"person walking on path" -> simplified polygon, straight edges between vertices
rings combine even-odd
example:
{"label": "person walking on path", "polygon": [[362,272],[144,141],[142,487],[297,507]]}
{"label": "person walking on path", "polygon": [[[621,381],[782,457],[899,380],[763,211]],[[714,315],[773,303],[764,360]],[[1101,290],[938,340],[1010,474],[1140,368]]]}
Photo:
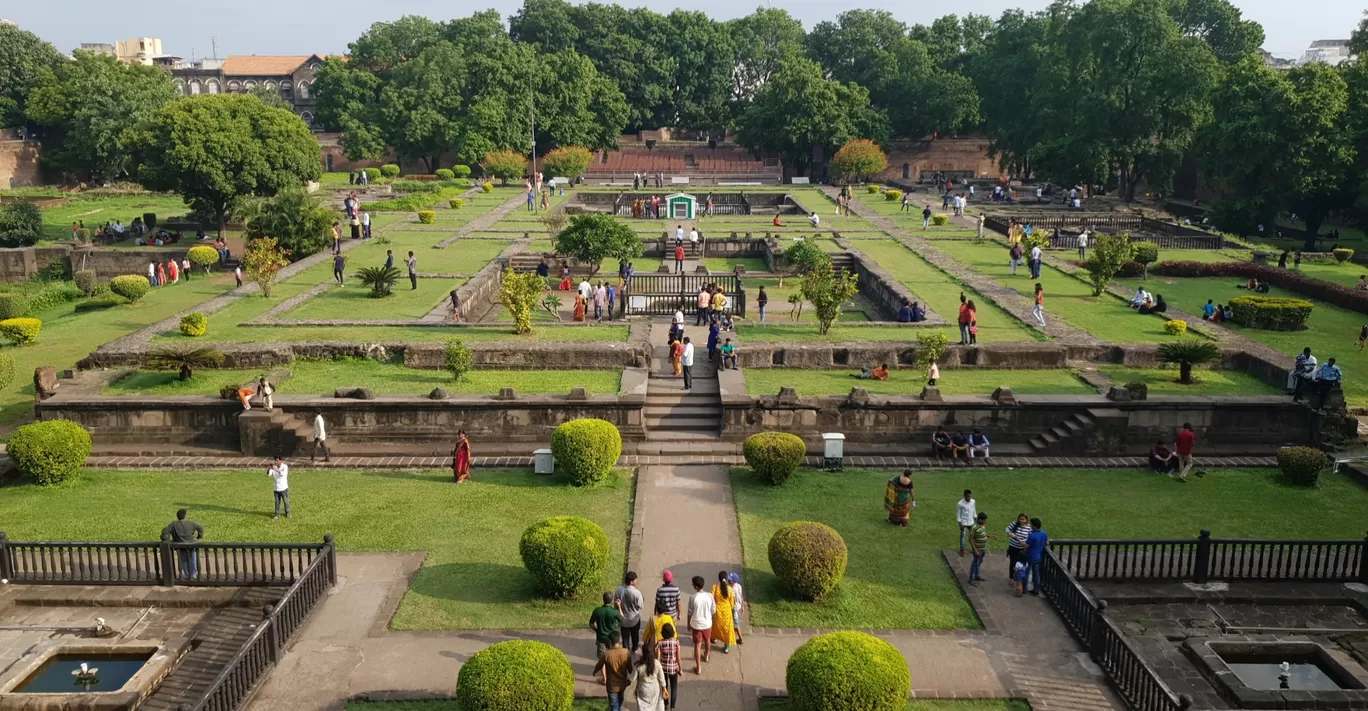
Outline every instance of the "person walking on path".
{"label": "person walking on path", "polygon": [[923,227],[926,228],[930,226],[931,219],[932,215],[932,211],[929,206],[925,206],[922,212],[923,220]]}
{"label": "person walking on path", "polygon": [[960,336],[960,340],[959,345],[969,345],[969,338],[970,314],[966,295],[962,291],[959,296],[960,302],[957,318]]}
{"label": "person walking on path", "polygon": [[670,354],[670,359],[673,369],[673,374],[677,377],[682,376],[682,356],[684,347],[682,343],[678,338],[674,338],[669,344]]}
{"label": "person walking on path", "polygon": [[[1174,449],[1177,454],[1179,462],[1179,468],[1177,480],[1182,483],[1186,483],[1189,470],[1193,467],[1195,461],[1193,455],[1196,439],[1192,426],[1189,422],[1184,422],[1181,429],[1177,435]],[[1201,477],[1206,473],[1202,471],[1198,471],[1196,476]],[[1174,479],[1174,473],[1170,472],[1169,477]]]}
{"label": "person walking on path", "polygon": [[371,217],[368,211],[362,209],[360,215],[362,230],[362,235],[363,239],[370,239],[372,236]]}
{"label": "person walking on path", "polygon": [[743,587],[740,581],[740,577],[737,573],[733,572],[728,575],[728,580],[731,584],[733,595],[733,626],[737,645],[743,644],[741,628],[741,620],[744,603]]}
{"label": "person walking on path", "polygon": [[470,478],[472,457],[470,441],[463,429],[458,431],[457,441],[453,450],[453,473],[455,484],[463,483]]}
{"label": "person walking on path", "polygon": [[1030,253],[1029,266],[1031,271],[1032,279],[1037,280],[1041,278],[1041,265],[1043,257],[1043,252],[1039,244],[1032,246]]}
{"label": "person walking on path", "polygon": [[1077,238],[1077,243],[1078,255],[1080,260],[1086,260],[1087,247],[1089,246],[1089,239],[1087,230],[1085,229],[1080,232]]}
{"label": "person walking on path", "polygon": [[735,628],[734,605],[735,601],[727,571],[719,571],[718,582],[713,585],[711,591],[715,607],[711,630],[711,640],[723,644],[723,654],[729,654],[731,645],[735,642]]}
{"label": "person walking on path", "polygon": [[286,519],[291,518],[291,512],[288,488],[288,465],[284,463],[281,457],[276,456],[266,474],[274,480],[274,511],[273,520],[279,519],[283,503]]}
{"label": "person walking on path", "polygon": [[333,254],[340,254],[341,250],[340,233],[339,227],[340,223],[336,220],[331,227],[331,233],[333,244]]}
{"label": "person walking on path", "polygon": [[[161,532],[162,540],[183,544],[194,544],[204,539],[205,531],[203,526],[194,521],[187,518],[187,510],[182,508],[176,511],[176,520],[167,525]],[[194,548],[177,548],[180,572],[186,579],[198,579],[198,551]]]}
{"label": "person walking on path", "polygon": [[635,694],[638,711],[666,711],[666,700],[669,695],[664,669],[658,658],[658,651],[654,643],[649,643],[643,648],[639,659],[633,671],[635,679]]}
{"label": "person walking on path", "polygon": [[678,680],[681,672],[680,665],[680,648],[676,625],[672,623],[663,626],[660,633],[660,639],[657,643],[657,651],[667,682],[667,700],[671,711],[676,708],[678,693]]}
{"label": "person walking on path", "polygon": [[330,449],[327,440],[326,428],[324,419],[321,411],[315,411],[315,416],[313,422],[313,449],[311,455],[311,461],[315,461],[318,452],[321,447],[324,455],[324,462],[330,461]]}
{"label": "person walking on path", "polygon": [[720,334],[720,327],[717,319],[711,319],[709,325],[708,338],[707,343],[709,362],[713,363],[717,363],[719,359],[718,354],[718,342]]}
{"label": "person walking on path", "polygon": [[976,586],[984,580],[981,574],[981,567],[986,554],[987,545],[989,540],[995,540],[996,536],[987,535],[986,524],[989,516],[984,512],[980,512],[977,516],[975,525],[971,529],[969,538],[972,560],[969,571],[969,585]]}
{"label": "person walking on path", "polygon": [[[633,680],[634,672],[630,653],[621,646],[621,635],[615,632],[611,634],[605,651],[594,668],[593,675],[602,672],[608,698],[610,711],[623,711],[625,693]],[[608,592],[605,596],[612,596]]]}
{"label": "person walking on path", "polygon": [[611,281],[606,284],[606,313],[607,317],[610,321],[614,320],[614,311],[618,298],[617,288]]}
{"label": "person walking on path", "polygon": [[689,624],[694,648],[695,674],[701,675],[701,664],[710,661],[711,637],[716,611],[716,604],[712,593],[704,591],[705,579],[701,576],[693,576],[692,581],[694,592],[689,603]]}
{"label": "person walking on path", "polygon": [[692,368],[694,361],[694,347],[689,337],[685,337],[683,341],[683,351],[681,355],[681,364],[683,372],[684,386],[684,390],[691,390],[693,386],[693,381]]}
{"label": "person walking on path", "polygon": [[614,637],[620,643],[622,617],[615,604],[613,593],[605,591],[602,596],[603,605],[592,610],[589,620],[589,628],[595,632],[596,654],[600,667],[596,667],[594,674],[598,674],[606,653],[613,645]]}
{"label": "person walking on path", "polygon": [[1016,275],[1018,267],[1021,263],[1023,255],[1022,249],[1020,243],[1013,243],[1009,249],[1009,264],[1011,271],[1011,275]]}
{"label": "person walking on path", "polygon": [[1025,513],[1020,513],[1016,520],[1006,527],[1005,532],[1009,537],[1007,555],[1009,578],[1011,578],[1016,563],[1024,560],[1026,540],[1032,530],[1029,519]]}
{"label": "person walking on path", "polygon": [[1034,294],[1035,304],[1031,312],[1034,317],[1042,327],[1046,325],[1043,308],[1044,300],[1043,286],[1039,283],[1035,283]]}
{"label": "person walking on path", "polygon": [[346,258],[339,253],[334,255],[333,260],[333,276],[336,282],[341,286],[344,282],[344,270]]}
{"label": "person walking on path", "polygon": [[417,290],[417,276],[416,259],[413,251],[409,251],[407,259],[405,261],[411,286],[411,290]]}
{"label": "person walking on path", "polygon": [[637,586],[638,575],[634,572],[628,571],[625,576],[623,585],[619,586],[614,595],[615,603],[622,617],[621,628],[625,647],[634,654],[641,644],[643,598]]}
{"label": "person walking on path", "polygon": [[985,223],[986,219],[984,214],[980,213],[977,217],[976,222],[976,239],[980,241],[984,238]]}
{"label": "person walking on path", "polygon": [[769,298],[764,286],[760,286],[759,293],[757,299],[757,303],[759,310],[759,318],[760,322],[764,322],[766,317],[766,311]]}
{"label": "person walking on path", "polygon": [[1048,542],[1048,533],[1042,529],[1043,524],[1039,518],[1031,518],[1030,523],[1033,531],[1027,536],[1026,557],[1031,583],[1029,594],[1036,596],[1040,595],[1041,583],[1041,568],[1044,551]]}
{"label": "person walking on path", "polygon": [[234,276],[236,281],[236,287],[241,287],[243,283],[243,276],[240,264],[239,266],[235,266],[234,272]]}
{"label": "person walking on path", "polygon": [[663,584],[656,589],[656,604],[658,610],[676,620],[680,619],[679,610],[679,603],[681,596],[680,590],[674,582],[672,571],[664,570],[662,576]]}
{"label": "person walking on path", "polygon": [[697,296],[697,303],[696,326],[701,326],[707,321],[710,315],[709,311],[712,301],[712,295],[707,285],[699,289],[700,290]]}
{"label": "person walking on path", "polygon": [[386,249],[386,260],[384,266],[387,270],[394,267],[394,257],[392,249]]}
{"label": "person walking on path", "polygon": [[662,638],[662,633],[665,626],[675,626],[675,619],[666,609],[665,605],[657,599],[652,617],[644,623],[642,634],[643,642],[656,642],[658,645]]}
{"label": "person walking on path", "polygon": [[971,490],[965,489],[961,500],[957,502],[956,518],[959,529],[959,556],[964,558],[967,540],[977,518],[976,502],[973,498]]}

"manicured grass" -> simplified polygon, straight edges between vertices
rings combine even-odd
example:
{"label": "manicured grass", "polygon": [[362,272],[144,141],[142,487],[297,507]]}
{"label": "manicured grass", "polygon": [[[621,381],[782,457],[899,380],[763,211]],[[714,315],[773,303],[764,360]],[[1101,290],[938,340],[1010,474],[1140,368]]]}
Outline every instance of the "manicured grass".
{"label": "manicured grass", "polygon": [[[603,527],[611,543],[608,566],[596,591],[613,588],[623,577],[633,484],[626,473],[601,487],[571,487],[563,477],[536,476],[529,470],[476,469],[470,482],[454,486],[449,470],[315,470],[300,468],[290,473],[293,518],[272,521],[270,480],[260,470],[167,472],[86,470],[74,483],[48,489],[26,483],[8,487],[0,506],[7,533],[16,540],[152,541],[180,507],[206,528],[206,541],[318,542],[331,532],[341,549],[351,551],[426,551],[428,555],[390,624],[397,629],[473,629],[582,628],[596,602],[596,593],[574,601],[550,601],[539,596],[519,557],[518,542],[525,528],[543,517],[568,512],[591,519]],[[91,516],[92,511],[118,511],[118,515]],[[479,457],[482,442],[475,440],[472,451]]]}
{"label": "manicured grass", "polygon": [[[396,363],[384,363],[363,359],[335,359],[331,360],[300,360],[272,371],[287,370],[288,377],[277,376],[276,386],[278,394],[331,394],[338,387],[368,387],[378,395],[427,394],[438,386],[450,393],[495,394],[503,387],[513,387],[521,393],[568,393],[574,386],[584,386],[590,394],[613,394],[618,392],[621,370],[546,371],[542,370],[478,370],[468,373],[462,381],[456,383],[446,371],[412,369]],[[135,372],[113,383],[106,390],[106,394],[189,395],[217,395],[223,385],[247,382],[262,374],[262,370],[200,370],[188,381],[179,381],[176,372]]]}
{"label": "manicured grass", "polygon": [[[1045,336],[1025,325],[974,290],[966,287],[926,261],[896,241],[869,240],[858,243],[857,248],[874,259],[950,324],[943,330],[950,341],[958,342],[959,336],[956,324],[960,292],[975,302],[977,307],[978,337],[982,342],[1044,340]],[[915,340],[915,336],[909,336],[907,340]]]}
{"label": "manicured grass", "polygon": [[[788,301],[791,295],[801,293],[802,277],[788,277],[783,280],[783,288],[779,286],[780,280],[776,278],[744,278],[743,283],[746,289],[747,305],[746,334],[750,335],[752,329],[759,325],[759,313],[757,301],[761,287],[765,288],[768,300],[765,328],[770,324],[816,324],[816,311],[804,300],[802,312],[797,322],[791,319],[792,306]],[[873,304],[858,294],[842,304],[843,311],[836,322],[880,320],[881,316]]]}
{"label": "manicured grass", "polygon": [[65,206],[42,209],[44,234],[47,239],[58,240],[70,239],[72,222],[82,221],[91,231],[107,222],[117,220],[129,226],[133,219],[149,212],[157,215],[159,224],[173,217],[181,217],[189,211],[181,196],[149,193],[144,194],[99,196],[93,195],[72,195]]}
{"label": "manicured grass", "polygon": [[[1287,354],[1289,366],[1293,357],[1305,347],[1311,347],[1321,363],[1334,356],[1344,373],[1343,386],[1346,398],[1351,405],[1368,405],[1368,351],[1359,352],[1356,343],[1360,329],[1368,322],[1368,315],[1344,309],[1322,302],[1314,302],[1315,306],[1307,322],[1307,329],[1300,331],[1271,331],[1244,327],[1225,322],[1221,326]],[[1210,298],[1220,305],[1235,296],[1248,295],[1247,291],[1236,288],[1239,280],[1227,278],[1179,278],[1151,276],[1144,286],[1152,292],[1163,293],[1170,305],[1195,315],[1200,314],[1202,305]],[[1286,297],[1303,298],[1298,294],[1274,288],[1269,295]],[[1140,283],[1137,279],[1124,282],[1127,288],[1132,290]]]}
{"label": "manicured grass", "polygon": [[9,424],[32,413],[33,401],[32,373],[37,366],[53,365],[60,371],[70,367],[101,345],[156,322],[232,288],[232,277],[220,276],[209,278],[198,276],[167,287],[154,289],[137,303],[80,314],[74,312],[74,303],[65,304],[35,315],[44,323],[37,343],[26,346],[5,346],[0,350],[15,359],[15,377],[12,383],[0,392],[0,424]]}
{"label": "manicured grass", "polygon": [[[902,711],[1031,711],[1030,705],[1023,701],[1002,699],[1004,700],[909,700]],[[787,699],[766,698],[760,700],[760,711],[791,711],[792,707]],[[347,711],[352,711],[350,704]]]}
{"label": "manicured grass", "polygon": [[1117,386],[1140,380],[1146,382],[1149,395],[1278,395],[1286,393],[1284,389],[1271,386],[1243,371],[1194,369],[1193,374],[1194,384],[1178,384],[1178,371],[1177,367],[1160,369],[1137,369],[1118,366],[1101,366],[1097,369],[1111,378]]}
{"label": "manicured grass", "polygon": [[704,265],[714,272],[733,272],[736,266],[742,266],[746,272],[765,272],[769,270],[763,258],[745,257],[708,257],[703,260]]}
{"label": "manicured grass", "polygon": [[[940,556],[940,550],[958,547],[958,531],[954,523],[955,503],[965,488],[972,488],[980,513],[989,513],[990,554],[984,566],[989,585],[1006,585],[1005,538],[1000,532],[1019,511],[1040,519],[1053,538],[1193,538],[1203,528],[1220,537],[1360,539],[1368,492],[1341,475],[1324,476],[1316,489],[1286,485],[1276,469],[1216,470],[1183,486],[1146,470],[960,470],[914,473],[918,504],[908,529],[890,525],[881,504],[890,471],[850,470],[835,475],[805,469],[780,488],[755,481],[748,470],[735,469],[731,477],[739,517],[752,624],[759,626],[946,629],[979,627],[979,623]],[[835,527],[850,548],[846,577],[829,601],[818,604],[787,600],[766,559],[768,540],[781,525],[800,520],[818,521]]]}
{"label": "manicured grass", "polygon": [[[1046,320],[1061,319],[1072,327],[1089,332],[1106,342],[1161,342],[1177,340],[1163,330],[1164,318],[1160,315],[1140,315],[1119,298],[1105,293],[1099,296],[1092,296],[1092,286],[1046,265],[1042,267],[1042,279],[1038,280],[1044,287]],[[1000,284],[1015,291],[1033,301],[1034,283],[1025,265],[1018,267],[1018,274],[1012,277],[1008,264],[1007,247],[1000,242],[948,242],[938,245],[941,249],[977,272],[994,278]]]}
{"label": "manicured grass", "polygon": [[[845,395],[854,387],[866,387],[871,394],[888,395],[919,395],[926,383],[925,372],[918,370],[895,367],[887,381],[858,379],[852,376],[858,372],[858,368],[843,370],[778,369],[747,369],[745,373],[748,394],[757,395],[776,395],[783,386],[794,386],[799,395]],[[1032,394],[1094,395],[1097,390],[1084,382],[1069,369],[1018,370],[961,368],[957,369],[942,369],[938,385],[942,393],[948,395],[989,395],[999,386],[1009,386],[1015,395]]]}
{"label": "manicured grass", "polygon": [[448,296],[450,291],[459,288],[468,278],[418,278],[416,289],[412,288],[406,274],[402,274],[389,296],[379,298],[373,297],[370,289],[362,285],[354,272],[343,286],[337,286],[314,296],[280,317],[284,319],[421,319]]}
{"label": "manicured grass", "polygon": [[[440,699],[436,700],[388,701],[348,701],[344,711],[461,711],[462,707],[455,699]],[[571,707],[572,711],[602,711],[606,706],[605,699],[592,699],[576,698]],[[986,707],[981,711],[997,711],[998,707]],[[1012,707],[1000,707],[1012,711],[1017,711]],[[980,711],[977,709],[966,709],[962,711]],[[961,711],[958,709],[946,709],[946,711]],[[928,711],[933,710],[928,706]]]}

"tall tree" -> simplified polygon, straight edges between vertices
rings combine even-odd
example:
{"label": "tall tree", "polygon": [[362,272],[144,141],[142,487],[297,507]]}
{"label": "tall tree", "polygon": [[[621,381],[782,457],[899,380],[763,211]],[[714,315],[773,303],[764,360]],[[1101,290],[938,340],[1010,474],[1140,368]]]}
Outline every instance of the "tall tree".
{"label": "tall tree", "polygon": [[784,10],[762,6],[750,15],[730,21],[728,26],[736,52],[731,98],[734,105],[733,111],[739,113],[757,94],[779,68],[786,55],[794,49],[804,44],[806,35],[801,23]]}
{"label": "tall tree", "polygon": [[1226,0],[1171,0],[1169,11],[1184,36],[1196,38],[1208,44],[1219,60],[1227,64],[1237,62],[1245,56],[1258,50],[1264,42],[1263,28],[1256,22],[1243,19],[1241,11]]}
{"label": "tall tree", "polygon": [[114,57],[77,51],[73,60],[58,64],[55,69],[44,69],[38,85],[28,97],[26,112],[31,121],[43,127],[44,147],[43,159],[50,173],[71,176],[81,180],[121,177],[127,172],[127,155],[120,138],[126,130],[178,95],[169,76],[158,68],[120,62]]}
{"label": "tall tree", "polygon": [[675,64],[671,123],[678,126],[705,129],[723,129],[729,122],[731,87],[736,51],[731,35],[724,24],[714,21],[703,13],[676,10],[667,17],[668,24],[677,30],[667,34],[667,51]]}
{"label": "tall tree", "polygon": [[0,24],[0,127],[18,126],[24,122],[26,100],[31,91],[39,85],[43,70],[55,70],[65,59],[56,48],[33,33],[8,24]]}
{"label": "tall tree", "polygon": [[1017,9],[1005,11],[996,22],[984,50],[970,62],[968,70],[979,94],[981,112],[990,140],[990,150],[1009,171],[1030,175],[1031,157],[1038,137],[1045,131],[1047,104],[1040,105],[1035,86],[1045,63],[1054,28],[1064,24],[1069,10],[1056,5],[1046,13],[1029,14]]}
{"label": "tall tree", "polygon": [[271,196],[322,176],[322,158],[318,142],[302,119],[287,110],[269,107],[252,96],[220,94],[186,97],[164,105],[128,131],[124,140],[138,169],[137,178],[147,189],[179,192],[196,212],[217,218],[221,234],[228,217],[245,196]]}

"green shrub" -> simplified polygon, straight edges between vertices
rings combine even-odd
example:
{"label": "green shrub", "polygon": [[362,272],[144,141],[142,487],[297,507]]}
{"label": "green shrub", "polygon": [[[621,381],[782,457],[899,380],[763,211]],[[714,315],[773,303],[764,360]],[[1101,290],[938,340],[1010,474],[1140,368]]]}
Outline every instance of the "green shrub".
{"label": "green shrub", "polygon": [[77,423],[67,420],[47,420],[24,425],[15,430],[9,440],[7,453],[21,473],[33,477],[41,486],[61,483],[71,478],[83,465],[91,451],[92,441],[89,433]]}
{"label": "green shrub", "polygon": [[817,636],[800,646],[787,661],[786,684],[790,699],[790,705],[794,711],[900,711],[906,706],[911,687],[910,673],[905,658],[892,644],[868,633],[855,631],[840,631]]}
{"label": "green shrub", "polygon": [[191,247],[187,252],[187,259],[194,265],[203,269],[207,275],[212,266],[216,264],[220,261],[220,256],[218,251],[213,247],[206,245],[197,245]]}
{"label": "green shrub", "polygon": [[151,290],[151,285],[147,277],[140,275],[121,275],[110,279],[110,291],[126,299],[131,303],[135,303]]}
{"label": "green shrub", "polygon": [[182,317],[180,321],[179,328],[180,332],[189,337],[202,337],[207,333],[208,319],[206,315],[200,312],[192,312]]}
{"label": "green shrub", "polygon": [[1316,484],[1320,473],[1329,463],[1327,455],[1322,451],[1312,447],[1294,446],[1280,448],[1277,452],[1277,463],[1285,479],[1294,484],[1305,486],[1311,486]]}
{"label": "green shrub", "polygon": [[836,588],[844,574],[848,559],[848,550],[841,536],[832,528],[821,523],[802,521],[788,524],[775,532],[768,545],[768,557],[772,569],[782,584],[793,594],[805,600],[820,601]]}
{"label": "green shrub", "polygon": [[904,193],[902,191],[894,189],[889,189],[884,193],[886,201],[900,201]]}
{"label": "green shrub", "polygon": [[363,169],[363,172],[367,175],[368,182],[373,183],[379,180],[382,174],[381,169],[373,167]]}
{"label": "green shrub", "polygon": [[948,224],[950,219],[949,216],[941,214],[936,214],[932,216],[932,224],[935,226],[944,226]]}
{"label": "green shrub", "polygon": [[451,168],[455,178],[468,178],[471,174],[472,170],[470,166],[462,164],[457,164]]}
{"label": "green shrub", "polygon": [[27,295],[21,292],[5,292],[0,294],[0,320],[18,318],[23,317],[28,311],[29,307]]}
{"label": "green shrub", "polygon": [[601,583],[609,552],[609,541],[602,528],[592,521],[577,516],[556,516],[541,520],[526,529],[521,539],[519,549],[524,566],[536,581],[539,590],[552,598],[571,598],[581,591]]}
{"label": "green shrub", "polygon": [[13,381],[16,371],[16,367],[13,357],[7,353],[0,352],[0,390],[7,388]]}
{"label": "green shrub", "polygon": [[878,185],[866,185],[866,192],[869,194],[877,194],[881,188]]}
{"label": "green shrub", "polygon": [[435,174],[439,180],[451,180],[455,178],[454,172],[451,169],[441,168],[435,171]]}
{"label": "green shrub", "polygon": [[806,445],[800,437],[789,433],[779,432],[762,432],[750,436],[744,441],[743,448],[744,459],[755,475],[773,485],[779,485],[787,481],[802,463],[806,453]]}
{"label": "green shrub", "polygon": [[491,193],[493,190],[493,186],[491,182],[482,183],[481,188],[482,192],[487,193]]}
{"label": "green shrub", "polygon": [[1283,331],[1302,330],[1314,307],[1312,302],[1295,298],[1267,296],[1238,296],[1229,300],[1229,305],[1232,310],[1234,322],[1243,326],[1271,330]]}
{"label": "green shrub", "polygon": [[552,433],[551,448],[557,465],[568,477],[574,486],[594,485],[608,479],[622,451],[622,441],[617,426],[602,419],[582,418],[563,423]]}
{"label": "green shrub", "polygon": [[80,270],[73,273],[73,282],[86,298],[93,295],[98,284],[97,273],[93,270]]}
{"label": "green shrub", "polygon": [[389,178],[394,178],[400,175],[400,167],[395,164],[383,164],[379,169],[381,176]]}
{"label": "green shrub", "polygon": [[74,308],[74,312],[79,313],[102,310],[110,308],[127,303],[124,298],[113,294],[105,294],[100,296],[96,296],[76,304]]}
{"label": "green shrub", "polygon": [[1188,328],[1187,322],[1181,319],[1167,320],[1164,325],[1164,330],[1167,335],[1182,336]]}
{"label": "green shrub", "polygon": [[1336,248],[1332,250],[1336,262],[1343,263],[1349,261],[1354,256],[1355,252],[1353,249],[1347,248]]}
{"label": "green shrub", "polygon": [[455,209],[462,209],[464,205],[464,200],[461,198],[453,198],[449,200],[449,204],[450,208]]}
{"label": "green shrub", "polygon": [[84,298],[84,293],[73,281],[51,281],[28,294],[27,314],[35,314]]}
{"label": "green shrub", "polygon": [[1151,241],[1137,241],[1131,242],[1132,252],[1132,260],[1142,265],[1141,275],[1147,279],[1147,270],[1149,265],[1157,261],[1159,257],[1159,246],[1155,243]]}
{"label": "green shrub", "polygon": [[473,655],[463,664],[458,674],[457,701],[463,711],[570,711],[573,705],[575,680],[574,672],[566,655],[548,643],[534,640],[510,640],[496,643]]}
{"label": "green shrub", "polygon": [[436,219],[436,211],[424,210],[417,213],[419,223],[424,224],[433,224]]}
{"label": "green shrub", "polygon": [[21,317],[0,320],[0,335],[15,345],[26,345],[37,341],[42,326],[42,321],[36,318]]}
{"label": "green shrub", "polygon": [[458,339],[452,339],[446,343],[444,351],[444,368],[452,375],[453,380],[459,382],[465,379],[466,374],[474,368],[474,361],[473,352]]}

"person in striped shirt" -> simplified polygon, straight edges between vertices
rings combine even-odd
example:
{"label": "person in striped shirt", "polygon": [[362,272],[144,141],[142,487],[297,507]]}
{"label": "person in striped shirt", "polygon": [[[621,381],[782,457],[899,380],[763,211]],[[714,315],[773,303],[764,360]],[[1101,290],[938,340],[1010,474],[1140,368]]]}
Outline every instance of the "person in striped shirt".
{"label": "person in striped shirt", "polygon": [[668,708],[672,711],[676,708],[677,700],[677,686],[680,673],[680,648],[674,625],[668,623],[662,627],[660,638],[656,646],[659,659],[667,681],[667,696]]}
{"label": "person in striped shirt", "polygon": [[671,570],[665,570],[662,575],[663,583],[656,591],[656,599],[657,607],[674,619],[679,619],[678,609],[680,597],[680,591],[673,581],[673,576]]}
{"label": "person in striped shirt", "polygon": [[1025,554],[1026,542],[1032,530],[1028,516],[1024,513],[1020,513],[1016,520],[1005,529],[1005,533],[1009,536],[1007,556],[1008,561],[1009,579],[1013,577],[1015,564],[1019,561],[1026,562]]}

